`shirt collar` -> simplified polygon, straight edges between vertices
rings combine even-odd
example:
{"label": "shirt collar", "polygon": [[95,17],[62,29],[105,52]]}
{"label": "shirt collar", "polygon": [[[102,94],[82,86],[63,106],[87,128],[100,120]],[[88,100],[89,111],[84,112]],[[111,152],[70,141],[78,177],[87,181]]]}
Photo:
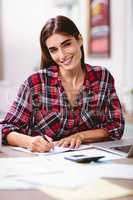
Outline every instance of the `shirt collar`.
{"label": "shirt collar", "polygon": [[86,76],[85,77],[84,86],[87,90],[91,88],[96,85],[96,84],[98,81],[97,75],[95,71],[91,65],[87,64],[84,66],[86,66],[85,71],[86,69]]}
{"label": "shirt collar", "polygon": [[46,73],[49,78],[50,76],[50,85],[53,86],[58,84],[58,66],[51,66],[47,68],[46,69]]}

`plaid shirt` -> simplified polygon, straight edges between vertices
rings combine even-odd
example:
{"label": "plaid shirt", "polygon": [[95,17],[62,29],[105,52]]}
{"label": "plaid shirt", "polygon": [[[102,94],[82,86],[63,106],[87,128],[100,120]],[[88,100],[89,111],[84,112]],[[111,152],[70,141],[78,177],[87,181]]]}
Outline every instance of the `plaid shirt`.
{"label": "plaid shirt", "polygon": [[72,108],[69,103],[66,94],[62,86],[60,78],[58,75],[58,67],[54,66],[46,68],[35,73],[30,76],[24,83],[20,88],[17,96],[5,118],[1,123],[2,129],[3,143],[6,143],[6,136],[12,131],[16,131],[24,134],[33,136],[45,134],[51,137],[55,140],[68,136],[77,132],[95,129],[103,128],[107,130],[110,136],[110,139],[120,139],[123,133],[124,127],[124,120],[122,115],[121,106],[114,87],[114,80],[112,76],[107,69],[96,66],[91,66],[86,63],[86,75],[83,86],[76,98],[75,104]]}

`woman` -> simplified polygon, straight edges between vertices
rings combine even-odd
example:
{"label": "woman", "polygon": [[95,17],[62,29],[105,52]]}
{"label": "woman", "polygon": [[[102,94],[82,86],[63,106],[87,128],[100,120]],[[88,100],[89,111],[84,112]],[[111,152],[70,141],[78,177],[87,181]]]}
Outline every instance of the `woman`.
{"label": "woman", "polygon": [[56,145],[64,147],[77,148],[83,143],[88,143],[100,141],[120,139],[122,136],[124,128],[124,121],[119,100],[116,94],[114,86],[114,80],[111,74],[104,68],[97,66],[91,66],[84,63],[83,39],[75,24],[68,18],[64,16],[58,16],[51,19],[46,23],[41,32],[40,41],[42,54],[41,57],[41,70],[38,72],[31,75],[24,83],[19,90],[18,95],[2,123],[2,127],[3,143],[16,146],[19,146],[32,149],[30,151],[44,152],[48,151]]}

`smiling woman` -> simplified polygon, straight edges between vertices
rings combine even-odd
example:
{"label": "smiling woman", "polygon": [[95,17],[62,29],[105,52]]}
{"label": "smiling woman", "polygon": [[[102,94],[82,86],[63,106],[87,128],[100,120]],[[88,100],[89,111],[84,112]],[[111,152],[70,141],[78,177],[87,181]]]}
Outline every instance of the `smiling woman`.
{"label": "smiling woman", "polygon": [[10,109],[1,123],[2,129],[3,143],[6,144],[24,147],[31,149],[32,151],[43,152],[49,151],[55,145],[72,148],[78,148],[83,143],[89,143],[99,141],[120,139],[122,137],[124,128],[124,121],[122,113],[121,106],[114,87],[114,79],[108,70],[99,66],[92,66],[84,63],[84,58],[83,41],[82,36],[78,29],[72,20],[64,16],[56,16],[56,17],[49,19],[42,29],[40,37],[41,53],[41,70],[29,76],[19,89],[18,94],[13,103]]}
{"label": "smiling woman", "polygon": [[73,37],[69,35],[55,34],[54,34],[47,39],[46,44],[52,59],[53,59],[54,62],[57,63],[60,68],[60,70],[68,70],[76,68],[76,70],[78,65],[79,65],[79,69],[81,64],[80,61],[81,57],[81,53],[80,49],[82,44],[81,36],[80,38],[79,36],[77,40]]}
{"label": "smiling woman", "polygon": [[[81,61],[81,53],[80,49],[83,44],[82,42],[82,38],[79,34],[79,37],[76,39],[70,35],[64,34],[54,34],[48,38],[46,42],[46,45],[53,60],[58,66],[59,68],[59,73],[61,81],[66,93],[70,104],[73,105],[75,104],[75,99],[77,95],[79,92],[79,90],[83,84],[84,78],[85,73],[82,71],[81,66],[80,59]],[[76,78],[76,73],[78,78],[79,79],[75,80],[73,78],[73,83],[71,80],[73,76],[73,73]]]}

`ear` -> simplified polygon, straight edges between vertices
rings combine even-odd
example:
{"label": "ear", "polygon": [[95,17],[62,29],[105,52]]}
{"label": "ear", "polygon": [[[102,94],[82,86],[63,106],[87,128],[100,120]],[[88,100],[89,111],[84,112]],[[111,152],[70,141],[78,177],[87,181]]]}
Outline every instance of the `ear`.
{"label": "ear", "polygon": [[79,34],[78,37],[78,41],[80,46],[84,45],[83,44],[83,38],[81,34]]}

